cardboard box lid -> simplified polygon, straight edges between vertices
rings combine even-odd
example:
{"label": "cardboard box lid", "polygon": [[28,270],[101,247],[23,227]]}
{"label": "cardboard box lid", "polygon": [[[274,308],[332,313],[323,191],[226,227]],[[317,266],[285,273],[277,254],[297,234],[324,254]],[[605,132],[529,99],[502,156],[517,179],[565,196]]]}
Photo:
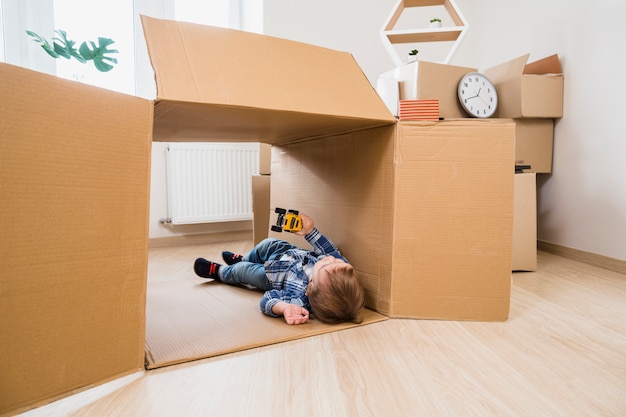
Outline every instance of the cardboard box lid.
{"label": "cardboard box lid", "polygon": [[348,53],[278,38],[241,31],[168,20],[163,20],[142,16],[144,32],[157,84],[157,97],[155,106],[154,141],[194,140],[257,141],[275,144],[291,142],[304,138],[334,134],[394,123],[395,119],[373,88],[352,56]]}
{"label": "cardboard box lid", "polygon": [[537,61],[535,61],[526,65],[523,72],[525,74],[534,74],[538,75],[557,74],[562,74],[562,69],[557,53]]}

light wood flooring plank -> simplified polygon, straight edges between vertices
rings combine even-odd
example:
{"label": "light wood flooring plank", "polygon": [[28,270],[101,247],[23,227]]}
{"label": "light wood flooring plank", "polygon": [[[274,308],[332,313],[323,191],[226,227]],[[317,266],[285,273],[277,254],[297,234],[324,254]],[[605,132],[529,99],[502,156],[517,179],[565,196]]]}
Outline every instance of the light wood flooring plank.
{"label": "light wood flooring plank", "polygon": [[[209,416],[377,416],[626,416],[626,276],[540,251],[538,272],[513,274],[511,313],[508,322],[496,323],[391,319],[380,323],[141,373],[78,394],[24,414],[28,416]],[[155,248],[150,250],[150,280],[179,279],[192,272],[191,265],[196,256],[218,256],[222,248],[245,252],[250,245],[244,241],[238,248],[234,241],[232,247],[227,244],[174,248]]]}

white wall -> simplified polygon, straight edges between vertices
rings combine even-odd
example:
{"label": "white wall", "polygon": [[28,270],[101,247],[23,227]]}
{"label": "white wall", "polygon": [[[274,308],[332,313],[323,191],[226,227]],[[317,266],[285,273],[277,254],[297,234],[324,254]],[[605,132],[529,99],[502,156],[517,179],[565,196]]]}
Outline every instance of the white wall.
{"label": "white wall", "polygon": [[[484,69],[530,51],[532,61],[557,52],[560,56],[565,74],[564,117],[556,122],[555,131],[553,173],[540,175],[538,181],[538,238],[544,241],[626,261],[626,134],[623,119],[626,106],[619,100],[626,96],[626,84],[621,80],[626,63],[626,3],[622,0],[599,0],[585,3],[566,0],[456,0],[470,27],[451,63]],[[381,41],[379,32],[396,0],[318,0],[314,2],[301,0],[264,0],[264,30],[266,34],[298,40],[352,53],[370,80],[374,82],[378,74],[394,67]]]}

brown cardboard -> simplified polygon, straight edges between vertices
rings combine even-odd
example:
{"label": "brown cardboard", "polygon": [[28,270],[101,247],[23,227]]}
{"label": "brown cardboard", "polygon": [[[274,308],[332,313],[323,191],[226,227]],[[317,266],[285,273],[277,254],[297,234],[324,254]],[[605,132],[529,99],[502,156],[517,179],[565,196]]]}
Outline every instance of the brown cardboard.
{"label": "brown cardboard", "polygon": [[521,173],[515,175],[514,226],[513,232],[512,271],[535,271],[537,268],[537,214],[536,173]]}
{"label": "brown cardboard", "polygon": [[468,72],[476,71],[476,68],[465,67],[421,61],[416,61],[386,72],[380,75],[381,78],[394,78],[400,82],[400,99],[439,99],[440,118],[462,118],[467,116],[458,101],[457,88],[459,80]]}
{"label": "brown cardboard", "polygon": [[150,57],[155,73],[157,88],[154,123],[154,141],[202,140],[263,142],[273,144],[289,142],[312,137],[364,129],[393,123],[395,119],[372,87],[354,59],[350,54],[288,40],[234,30],[182,22],[156,19],[142,16],[142,23]]}
{"label": "brown cardboard", "polygon": [[152,102],[0,63],[0,182],[2,190],[0,197],[0,272],[0,326],[2,333],[0,344],[0,414],[14,413],[105,381],[144,369],[145,306]]}
{"label": "brown cardboard", "polygon": [[271,175],[271,145],[264,143],[259,143],[259,175]]}
{"label": "brown cardboard", "polygon": [[270,226],[270,219],[269,215],[270,211],[270,189],[271,179],[269,175],[257,175],[252,177],[253,209],[253,242],[255,245],[267,237]]}
{"label": "brown cardboard", "polygon": [[553,55],[532,63],[527,63],[529,53],[518,58],[505,62],[485,71],[485,75],[494,83],[498,93],[498,109],[495,117],[516,118],[557,118],[563,116],[563,74],[558,55]]}
{"label": "brown cardboard", "polygon": [[[146,367],[150,369],[287,341],[352,328],[359,325],[352,323],[344,323],[337,325],[329,325],[313,319],[303,325],[289,326],[281,319],[272,318],[259,311],[259,302],[262,292],[227,285],[195,277],[194,278],[149,284],[147,293],[146,332]],[[385,316],[365,308],[362,312],[363,325],[386,320]]]}
{"label": "brown cardboard", "polygon": [[552,172],[553,141],[554,131],[554,119],[515,119],[516,130],[515,147],[515,165],[527,165],[531,167],[523,172],[548,173]]}
{"label": "brown cardboard", "polygon": [[[495,119],[489,120],[464,119],[438,122],[399,122],[396,127],[384,127],[273,148],[271,200],[273,206],[297,209],[312,216],[321,230],[327,233],[357,269],[367,291],[367,306],[390,317],[499,321],[508,318],[510,294],[513,197],[514,123],[510,120]],[[285,233],[269,235],[290,240],[298,238]]]}
{"label": "brown cardboard", "polygon": [[[8,337],[0,341],[1,368],[0,413],[12,413],[142,368],[145,325],[150,139],[172,141],[247,141],[290,144],[273,149],[272,181],[285,186],[280,195],[272,183],[272,206],[300,207],[313,214],[323,230],[329,232],[362,273],[370,307],[387,316],[488,320],[505,320],[508,314],[509,278],[502,271],[511,271],[512,191],[512,122],[467,120],[442,123],[402,123],[398,125],[349,54],[273,38],[196,25],[143,18],[158,88],[156,103],[0,64],[0,116],[2,211],[0,322]],[[273,178],[276,166],[282,174]]]}

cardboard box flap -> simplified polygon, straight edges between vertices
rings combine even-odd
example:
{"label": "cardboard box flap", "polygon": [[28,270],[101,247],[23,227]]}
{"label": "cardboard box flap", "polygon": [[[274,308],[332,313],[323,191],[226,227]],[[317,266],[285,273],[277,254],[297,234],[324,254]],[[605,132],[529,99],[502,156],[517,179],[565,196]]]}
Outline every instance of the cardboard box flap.
{"label": "cardboard box flap", "polygon": [[120,376],[143,370],[145,335],[145,305],[150,172],[150,158],[153,105],[150,101],[6,64],[0,62],[0,189],[0,272],[0,326],[3,336],[0,342],[0,415],[8,415]]}
{"label": "cardboard box flap", "polygon": [[557,53],[537,61],[530,63],[526,65],[523,72],[525,75],[534,74],[540,75],[553,74],[562,74],[562,69]]}
{"label": "cardboard box flap", "polygon": [[216,139],[262,141],[273,143],[286,142],[313,135],[322,135],[394,123],[395,119],[373,88],[352,56],[348,53],[278,38],[235,30],[141,16],[145,37],[157,84],[157,100],[154,130],[155,140],[176,140],[177,136],[195,139]]}
{"label": "cardboard box flap", "polygon": [[498,92],[498,110],[496,116],[503,118],[547,118],[562,117],[563,111],[563,78],[561,65],[556,54],[532,63],[527,64],[529,53],[525,55],[503,63],[484,71],[485,75],[493,82]]}
{"label": "cardboard box flap", "polygon": [[519,79],[519,76],[524,73],[524,69],[530,54],[526,54],[524,55],[509,61],[500,64],[484,71],[485,75],[497,86],[497,84],[513,79]]}

